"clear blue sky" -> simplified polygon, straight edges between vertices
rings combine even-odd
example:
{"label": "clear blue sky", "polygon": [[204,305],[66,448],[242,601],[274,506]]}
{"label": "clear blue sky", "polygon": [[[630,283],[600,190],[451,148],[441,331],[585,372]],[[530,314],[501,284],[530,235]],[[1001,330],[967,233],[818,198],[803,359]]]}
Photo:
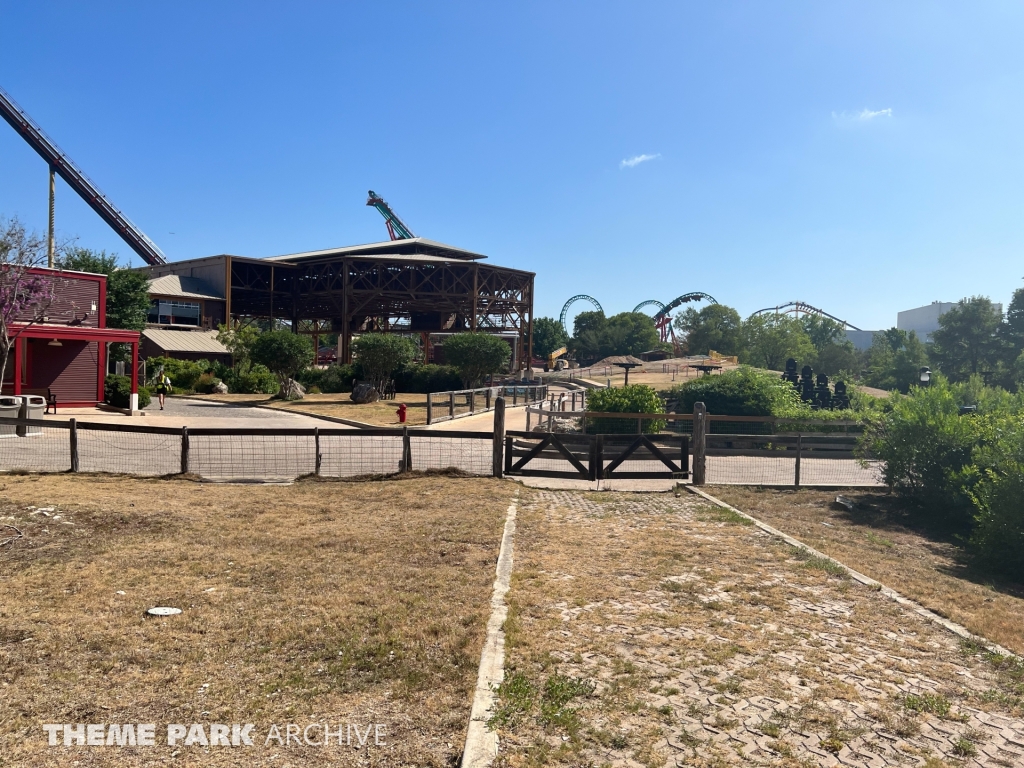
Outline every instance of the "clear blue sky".
{"label": "clear blue sky", "polygon": [[[1024,277],[1024,4],[1006,2],[837,2],[193,3],[29,3],[0,0],[0,83],[173,260],[223,253],[262,256],[387,239],[382,218],[364,204],[368,188],[382,194],[417,234],[483,253],[499,264],[537,272],[537,314],[556,316],[570,294],[591,293],[611,313],[701,289],[745,313],[796,298],[870,329],[893,326],[898,310],[979,293],[1005,303]],[[4,123],[0,123],[0,212],[45,230],[48,175],[43,161]],[[58,182],[58,231],[89,247],[132,253],[62,182]]]}

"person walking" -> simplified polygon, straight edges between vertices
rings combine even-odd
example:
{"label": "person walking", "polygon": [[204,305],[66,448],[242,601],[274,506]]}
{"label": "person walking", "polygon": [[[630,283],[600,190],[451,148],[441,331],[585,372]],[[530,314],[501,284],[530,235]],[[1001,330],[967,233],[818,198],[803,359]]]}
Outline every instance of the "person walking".
{"label": "person walking", "polygon": [[163,368],[160,368],[157,375],[157,383],[156,390],[160,407],[160,411],[164,409],[166,395],[171,391],[171,382],[169,378],[165,373]]}

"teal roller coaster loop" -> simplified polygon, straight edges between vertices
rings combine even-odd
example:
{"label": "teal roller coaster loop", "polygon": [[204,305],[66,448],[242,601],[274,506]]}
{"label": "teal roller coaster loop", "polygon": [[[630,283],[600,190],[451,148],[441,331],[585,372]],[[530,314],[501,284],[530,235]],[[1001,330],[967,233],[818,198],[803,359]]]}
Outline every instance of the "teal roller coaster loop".
{"label": "teal roller coaster loop", "polygon": [[664,310],[665,306],[662,302],[655,300],[646,300],[637,305],[632,311],[632,312],[636,313],[641,311],[644,307],[651,306],[656,306],[659,311]]}
{"label": "teal roller coaster loop", "polygon": [[569,308],[574,303],[578,301],[586,301],[593,305],[597,311],[602,312],[604,311],[599,302],[589,295],[580,294],[572,297],[565,303],[561,311],[560,318],[560,323],[567,334],[572,334],[566,325],[566,320]]}

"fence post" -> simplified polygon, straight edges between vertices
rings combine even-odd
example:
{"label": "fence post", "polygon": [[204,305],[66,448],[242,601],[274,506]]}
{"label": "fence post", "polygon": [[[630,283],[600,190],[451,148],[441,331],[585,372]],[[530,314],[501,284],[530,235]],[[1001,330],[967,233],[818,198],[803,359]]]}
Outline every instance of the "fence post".
{"label": "fence post", "polygon": [[685,435],[681,437],[680,456],[680,464],[681,472],[688,476],[689,474],[689,440]]}
{"label": "fence post", "polygon": [[801,459],[802,447],[802,435],[798,433],[797,435],[795,464],[794,483],[795,488],[800,488]]}
{"label": "fence post", "polygon": [[182,427],[181,448],[181,466],[180,470],[182,474],[187,474],[189,470],[189,438],[187,425]]}
{"label": "fence post", "polygon": [[491,410],[491,388],[487,388],[485,391],[485,410]]}
{"label": "fence post", "polygon": [[321,474],[321,464],[322,456],[321,452],[319,428],[315,426],[314,430],[315,466],[315,475],[318,476]]}
{"label": "fence post", "polygon": [[428,393],[427,406],[427,423],[429,426],[432,422],[432,393]]}
{"label": "fence post", "polygon": [[408,430],[408,426],[404,426],[402,435],[403,441],[403,447],[402,472],[408,472],[412,471],[411,444],[411,438]]}
{"label": "fence post", "polygon": [[69,431],[70,451],[70,472],[79,472],[79,457],[78,442],[77,423],[75,418],[70,418],[69,423],[70,427]]}
{"label": "fence post", "polygon": [[530,404],[528,403],[525,408],[526,414],[526,431],[529,432],[531,431],[531,412],[530,408],[531,408]]}
{"label": "fence post", "polygon": [[501,479],[503,473],[504,462],[503,457],[505,422],[505,405],[504,398],[499,397],[495,399],[494,408],[493,447],[492,476]]}
{"label": "fence post", "polygon": [[449,415],[450,419],[454,419],[455,413],[455,392],[451,391],[449,394]]}
{"label": "fence post", "polygon": [[469,401],[470,413],[475,414],[475,410],[476,390],[471,390],[469,394]]}
{"label": "fence post", "polygon": [[602,480],[604,477],[603,436],[604,435],[598,434],[595,437],[595,470],[596,480]]}
{"label": "fence post", "polygon": [[706,435],[707,425],[705,404],[697,401],[694,405],[693,418],[693,444],[692,448],[693,462],[693,484],[698,486],[706,484]]}
{"label": "fence post", "polygon": [[514,381],[513,383],[513,406],[516,406],[518,402],[518,387]]}
{"label": "fence post", "polygon": [[511,471],[513,464],[513,453],[514,445],[512,436],[506,434],[505,441],[504,463],[505,465],[505,474],[508,475]]}

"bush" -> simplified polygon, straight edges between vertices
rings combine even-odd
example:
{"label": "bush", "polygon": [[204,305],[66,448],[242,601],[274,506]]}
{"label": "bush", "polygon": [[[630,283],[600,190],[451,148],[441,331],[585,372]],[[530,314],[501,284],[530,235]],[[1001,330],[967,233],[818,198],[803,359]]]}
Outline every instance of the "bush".
{"label": "bush", "polygon": [[997,472],[990,472],[981,480],[972,496],[976,508],[975,527],[970,539],[970,550],[976,561],[990,571],[1018,580],[1024,575],[1024,462],[1018,459],[1006,462]]}
{"label": "bush", "polygon": [[[587,398],[586,411],[616,413],[664,413],[664,406],[656,391],[652,387],[641,384],[589,391]],[[636,422],[625,419],[595,419],[587,418],[586,432],[603,434],[624,433],[636,433]],[[667,422],[663,420],[643,420],[642,431],[646,434],[658,433],[665,428]]]}
{"label": "bush", "polygon": [[248,365],[247,370],[242,371],[229,369],[223,374],[222,379],[227,385],[230,393],[247,394],[275,394],[279,389],[278,379],[264,366],[258,364]]}
{"label": "bush", "polygon": [[[130,405],[131,383],[130,377],[111,374],[106,376],[104,387],[104,402],[112,406],[120,408],[128,408]],[[151,401],[150,391],[144,387],[140,387],[138,391],[138,405],[140,409],[148,406]]]}
{"label": "bush", "polygon": [[368,380],[378,389],[391,378],[394,372],[415,358],[416,347],[411,340],[402,336],[385,333],[368,333],[361,336],[352,343],[352,348]]}
{"label": "bush", "polygon": [[449,391],[461,389],[462,381],[458,370],[452,366],[429,364],[409,364],[395,372],[394,376],[396,391],[408,393],[425,393]]}
{"label": "bush", "polygon": [[261,333],[253,343],[250,350],[250,357],[253,362],[264,366],[278,377],[279,383],[283,384],[287,378],[293,377],[299,372],[305,369],[313,362],[314,354],[311,341],[309,337],[282,330]]}
{"label": "bush", "polygon": [[304,370],[296,375],[296,380],[308,390],[314,387],[318,388],[322,393],[340,393],[352,391],[353,381],[362,377],[361,365],[357,364],[334,364],[324,369],[312,367]]}
{"label": "bush", "polygon": [[811,410],[800,398],[794,387],[775,374],[743,366],[735,370],[723,372],[719,375],[705,376],[673,388],[669,394],[678,400],[677,413],[692,413],[695,402],[703,402],[709,414],[743,416],[780,416],[787,417],[802,416],[811,417]]}
{"label": "bush", "polygon": [[883,462],[883,479],[892,489],[917,505],[929,508],[935,514],[960,525],[969,525],[974,509],[970,494],[980,475],[975,448],[981,440],[991,414],[961,415],[963,387],[953,387],[940,377],[934,377],[932,386],[925,388],[911,388],[909,396],[899,398],[892,404],[892,410],[871,420],[863,443],[870,454]]}
{"label": "bush", "polygon": [[208,372],[201,375],[193,386],[193,390],[197,393],[204,394],[213,394],[217,385],[221,383],[221,379],[215,377],[212,372]]}
{"label": "bush", "polygon": [[511,353],[511,346],[500,337],[481,332],[466,332],[452,335],[445,340],[443,346],[445,360],[458,370],[464,386],[468,388],[475,386],[487,375],[506,369]]}
{"label": "bush", "polygon": [[151,380],[155,379],[159,369],[163,367],[165,374],[169,377],[174,388],[189,391],[193,391],[196,383],[203,374],[212,368],[211,364],[205,360],[194,361],[163,357],[152,357],[147,360],[147,375]]}

